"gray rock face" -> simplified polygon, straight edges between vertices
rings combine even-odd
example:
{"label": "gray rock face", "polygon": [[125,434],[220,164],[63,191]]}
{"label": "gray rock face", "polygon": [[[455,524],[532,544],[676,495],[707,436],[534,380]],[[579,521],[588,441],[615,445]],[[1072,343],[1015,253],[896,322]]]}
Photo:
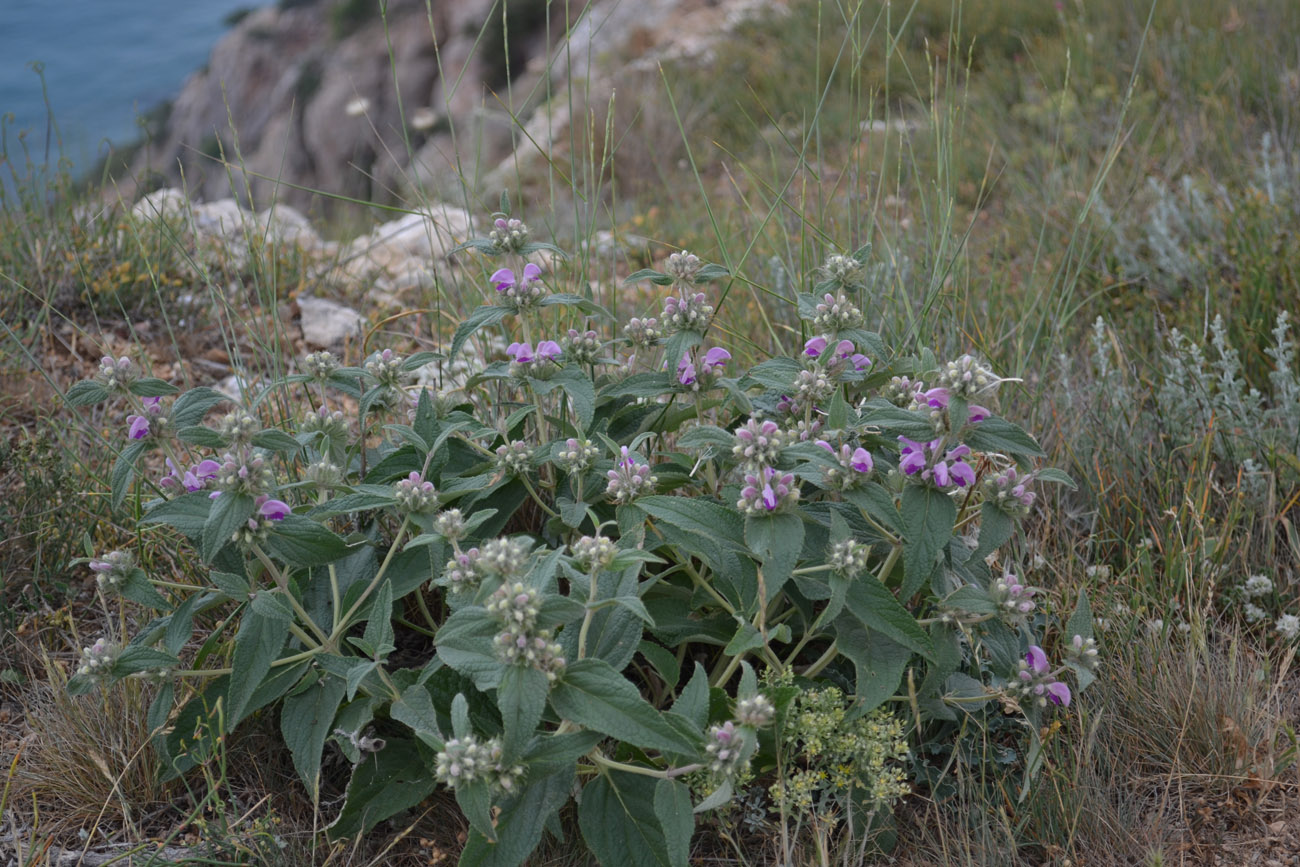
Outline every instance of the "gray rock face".
{"label": "gray rock face", "polygon": [[304,343],[315,348],[334,348],[341,345],[350,338],[360,337],[363,319],[357,311],[336,302],[324,298],[302,297],[298,301],[301,317],[301,327]]}
{"label": "gray rock face", "polygon": [[[136,156],[130,176],[161,172],[168,184],[185,187],[192,200],[218,201],[235,193],[246,207],[282,206],[307,207],[314,195],[294,186],[367,200],[428,201],[459,192],[462,179],[500,184],[521,160],[535,160],[568,137],[567,103],[570,81],[596,108],[603,108],[620,71],[642,76],[660,59],[685,57],[707,62],[710,47],[745,17],[784,7],[784,0],[596,0],[583,4],[552,4],[550,22],[537,4],[506,0],[512,20],[508,59],[500,41],[500,5],[493,0],[388,0],[386,20],[379,17],[379,3],[297,0],[263,8],[246,16],[215,46],[206,69],[193,74],[176,100],[164,130]],[[542,112],[548,83],[555,102]],[[119,183],[129,194],[132,180],[121,177]],[[360,10],[350,19],[340,13],[347,9]]]}

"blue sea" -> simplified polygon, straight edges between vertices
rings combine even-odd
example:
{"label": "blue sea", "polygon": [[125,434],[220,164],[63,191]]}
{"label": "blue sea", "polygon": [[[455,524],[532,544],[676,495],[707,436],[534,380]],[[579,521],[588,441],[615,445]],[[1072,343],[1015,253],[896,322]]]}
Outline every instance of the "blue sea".
{"label": "blue sea", "polygon": [[[62,140],[62,155],[70,160],[75,170],[89,170],[108,142],[117,148],[132,142],[141,132],[136,120],[159,104],[177,95],[187,76],[204,64],[212,47],[227,28],[225,20],[233,11],[257,5],[259,0],[0,0],[0,118],[4,119],[9,157],[21,161],[16,133],[27,130],[26,143],[31,156],[39,162],[45,159],[47,123],[51,116],[59,134],[49,136],[50,161],[59,158],[58,138]],[[38,71],[43,70],[45,93]]]}

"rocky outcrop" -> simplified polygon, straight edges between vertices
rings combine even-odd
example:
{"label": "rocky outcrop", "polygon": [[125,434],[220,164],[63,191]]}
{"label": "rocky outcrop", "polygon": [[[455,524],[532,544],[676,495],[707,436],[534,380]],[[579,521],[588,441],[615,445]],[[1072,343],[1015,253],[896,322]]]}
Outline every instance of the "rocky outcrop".
{"label": "rocky outcrop", "polygon": [[[461,0],[428,4],[421,0],[388,0],[383,18],[377,0],[282,0],[244,16],[213,50],[207,67],[191,77],[175,101],[164,129],[136,155],[131,175],[184,187],[195,200],[219,201],[234,195],[244,204],[268,209],[274,202],[304,208],[330,203],[330,196],[407,202],[460,198],[467,186],[500,184],[567,142],[569,95],[579,93],[601,108],[621,76],[652,77],[658,60],[687,58],[707,62],[712,47],[746,17],[784,7],[784,0],[594,0],[586,4],[549,4],[539,0]],[[501,19],[501,1],[507,10],[508,40]],[[547,93],[562,95],[543,111]],[[130,192],[132,179],[122,178],[120,187]]]}

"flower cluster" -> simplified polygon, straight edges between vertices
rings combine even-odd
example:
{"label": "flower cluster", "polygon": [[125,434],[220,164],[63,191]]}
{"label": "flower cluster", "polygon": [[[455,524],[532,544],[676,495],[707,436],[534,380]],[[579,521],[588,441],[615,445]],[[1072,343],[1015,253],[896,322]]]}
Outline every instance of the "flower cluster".
{"label": "flower cluster", "polygon": [[590,573],[598,572],[608,567],[613,560],[618,550],[614,542],[607,538],[600,536],[584,536],[572,545],[572,549],[574,560],[581,568]]}
{"label": "flower cluster", "polygon": [[863,265],[855,258],[841,254],[829,254],[821,267],[821,271],[826,280],[836,283],[843,287],[855,287],[861,284],[863,272]]}
{"label": "flower cluster", "polygon": [[530,235],[530,230],[520,219],[499,217],[494,220],[493,227],[489,232],[488,240],[499,253],[518,253],[527,245]]}
{"label": "flower cluster", "polygon": [[522,537],[501,537],[486,542],[478,559],[478,568],[485,573],[495,575],[503,579],[512,579],[522,574],[531,552],[531,546],[527,539]]}
{"label": "flower cluster", "polygon": [[1001,511],[1014,517],[1022,517],[1028,514],[1036,499],[1036,494],[1026,488],[1033,479],[1033,475],[1022,475],[1013,467],[1009,467],[986,480],[984,488],[986,501],[992,504]]}
{"label": "flower cluster", "polygon": [[633,317],[623,329],[624,337],[636,348],[647,348],[656,345],[663,336],[663,332],[659,329],[659,320],[653,317],[642,319]]}
{"label": "flower cluster", "polygon": [[77,675],[93,679],[107,679],[115,663],[120,652],[120,648],[115,644],[101,637],[91,645],[82,649]]}
{"label": "flower cluster", "polygon": [[1028,702],[1044,708],[1049,703],[1061,706],[1069,706],[1071,699],[1071,692],[1067,684],[1058,680],[1050,669],[1046,654],[1041,648],[1035,645],[1030,647],[1024,661],[1020,663],[1016,678],[1009,686],[1009,692],[1023,703]]}
{"label": "flower cluster", "polygon": [[1035,609],[1036,605],[1032,598],[1038,589],[1021,584],[1016,575],[1008,571],[993,581],[989,589],[989,594],[1003,620],[1012,624],[1021,623]]}
{"label": "flower cluster", "polygon": [[769,420],[761,421],[751,418],[745,425],[736,429],[735,436],[737,441],[733,449],[733,456],[745,466],[756,469],[776,462],[785,443],[784,433],[776,422]]}
{"label": "flower cluster", "polygon": [[836,296],[827,292],[816,306],[812,324],[818,331],[832,334],[842,331],[859,328],[863,323],[863,312],[841,291]]}
{"label": "flower cluster", "polygon": [[753,473],[747,473],[744,477],[745,484],[740,493],[736,508],[746,515],[759,515],[768,514],[794,505],[799,500],[799,488],[792,473],[783,473],[771,467],[763,467]]}
{"label": "flower cluster", "polygon": [[727,361],[733,356],[725,349],[714,347],[705,352],[698,366],[691,361],[691,354],[685,354],[679,362],[677,370],[678,382],[693,391],[708,390],[722,374]]}
{"label": "flower cluster", "polygon": [[341,485],[344,481],[344,475],[340,467],[327,458],[323,458],[308,465],[304,471],[305,478],[320,490],[327,490]]}
{"label": "flower cluster", "polygon": [[140,440],[153,435],[160,435],[168,423],[167,417],[162,414],[161,397],[147,397],[142,399],[143,415],[133,415],[126,417],[129,424],[128,433],[128,438],[134,440]]}
{"label": "flower cluster", "polygon": [[725,779],[735,775],[745,757],[745,741],[744,732],[738,731],[735,721],[728,721],[720,725],[715,725],[710,728],[707,738],[705,749],[708,759],[707,768],[716,777]]}
{"label": "flower cluster", "polygon": [[663,322],[665,331],[669,333],[684,331],[704,333],[715,311],[714,307],[708,303],[705,293],[684,293],[681,297],[671,296],[667,298],[660,318]]}
{"label": "flower cluster", "polygon": [[96,582],[101,591],[107,595],[115,594],[123,583],[128,579],[135,565],[135,560],[131,552],[121,551],[113,551],[100,558],[91,560],[88,565],[92,572],[96,573]]}
{"label": "flower cluster", "polygon": [[203,459],[182,474],[169,457],[164,461],[169,473],[158,482],[164,491],[170,494],[178,494],[182,491],[193,492],[205,489],[208,485],[216,480],[221,464],[211,459]]}
{"label": "flower cluster", "polygon": [[503,747],[499,739],[495,738],[480,742],[474,735],[463,738],[455,738],[447,741],[435,759],[435,774],[438,781],[451,787],[478,782],[484,782],[495,791],[512,792],[525,773],[523,766],[509,766],[505,763]]}
{"label": "flower cluster", "polygon": [[385,349],[372,355],[365,363],[365,370],[380,386],[390,389],[402,389],[410,379],[410,374],[404,367],[405,358],[391,349]]}
{"label": "flower cluster", "polygon": [[670,255],[665,264],[665,272],[676,281],[685,284],[693,282],[702,265],[701,259],[694,255],[684,250]]}
{"label": "flower cluster", "polygon": [[499,471],[508,477],[513,476],[524,476],[530,471],[532,459],[532,449],[526,441],[516,440],[507,444],[503,444],[496,449],[496,463]]}
{"label": "flower cluster", "polygon": [[248,545],[265,540],[273,522],[281,521],[291,513],[291,509],[287,503],[277,499],[272,499],[268,494],[260,494],[255,499],[253,512],[244,525],[233,532],[230,540],[238,544]]}
{"label": "flower cluster", "polygon": [[805,358],[814,360],[825,368],[827,375],[832,378],[838,378],[847,373],[861,373],[871,366],[871,361],[863,354],[857,352],[855,344],[848,340],[841,340],[831,347],[827,338],[823,336],[817,336],[805,341],[803,353]]}
{"label": "flower cluster", "polygon": [[433,523],[433,530],[450,542],[454,543],[464,536],[466,532],[466,523],[462,513],[458,507],[439,513]]}
{"label": "flower cluster", "polygon": [[600,453],[600,449],[588,439],[579,440],[575,438],[568,438],[563,446],[557,451],[555,461],[560,468],[571,474],[580,474],[590,468]]}
{"label": "flower cluster", "polygon": [[867,569],[870,546],[851,539],[843,539],[832,544],[826,561],[834,573],[843,578],[852,580]]}
{"label": "flower cluster", "polygon": [[775,713],[775,708],[771,701],[761,694],[757,694],[747,698],[737,701],[735,712],[735,720],[739,725],[759,728],[767,725],[772,719]]}
{"label": "flower cluster", "polygon": [[537,628],[537,617],[540,611],[540,594],[534,589],[517,582],[512,585],[504,585],[494,592],[486,607],[489,614],[499,621],[504,629],[494,637],[494,646],[500,659],[508,664],[528,665],[541,671],[553,682],[563,670],[566,664],[562,648],[552,641],[553,636],[550,630]]}
{"label": "flower cluster", "polygon": [[448,584],[456,591],[472,590],[478,587],[484,575],[484,571],[480,568],[479,564],[481,553],[479,548],[473,547],[467,550],[459,552],[452,557],[444,566],[444,572]]}
{"label": "flower cluster", "polygon": [[1080,667],[1089,671],[1096,671],[1100,666],[1099,653],[1095,639],[1090,637],[1086,639],[1076,633],[1065,650],[1066,658]]}
{"label": "flower cluster", "polygon": [[256,497],[270,490],[275,484],[274,472],[266,455],[259,451],[245,448],[224,455],[220,466],[216,473],[215,482],[217,490],[211,495],[214,499],[222,493],[245,494]]}
{"label": "flower cluster", "polygon": [[617,503],[622,504],[631,502],[638,497],[653,490],[658,481],[647,464],[641,463],[624,445],[621,449],[621,458],[614,468],[607,472],[608,485],[605,493]]}
{"label": "flower cluster", "polygon": [[255,417],[241,410],[237,410],[224,416],[218,423],[217,430],[226,441],[233,447],[245,447],[251,444],[253,438],[261,429],[261,424]]}
{"label": "flower cluster", "polygon": [[913,380],[906,376],[894,376],[883,388],[881,393],[884,398],[896,406],[903,408],[910,408],[914,406],[916,394],[924,391],[924,383],[918,380]]}
{"label": "flower cluster", "polygon": [[863,447],[852,448],[849,444],[842,444],[838,451],[826,440],[818,440],[816,444],[826,449],[837,459],[840,465],[838,468],[828,468],[825,473],[826,482],[833,490],[846,491],[858,487],[865,482],[873,470],[874,462],[869,452]]}
{"label": "flower cluster", "polygon": [[348,430],[346,418],[342,412],[337,410],[331,411],[323,405],[319,410],[306,416],[299,426],[300,432],[310,434],[319,433],[333,444],[342,442],[347,438]]}
{"label": "flower cluster", "polygon": [[510,372],[513,377],[530,376],[543,379],[551,373],[555,365],[559,365],[562,352],[558,342],[547,340],[539,342],[535,352],[530,343],[511,343],[507,348],[507,354],[511,357]]}
{"label": "flower cluster", "polygon": [[950,361],[939,370],[937,377],[939,385],[948,389],[953,395],[965,398],[972,397],[995,388],[1001,381],[992,371],[970,355],[964,355],[955,361]]}
{"label": "flower cluster", "polygon": [[532,308],[538,304],[546,294],[545,286],[540,282],[541,268],[535,264],[529,263],[522,270],[518,278],[511,269],[503,268],[496,271],[489,278],[494,285],[503,304],[521,311]]}
{"label": "flower cluster", "polygon": [[399,480],[394,487],[394,495],[399,511],[410,514],[419,514],[433,511],[437,505],[437,492],[432,482],[426,481],[419,472],[412,471],[407,478]]}
{"label": "flower cluster", "polygon": [[302,360],[302,372],[306,375],[319,382],[324,382],[340,368],[340,362],[329,351],[319,351],[307,354]]}
{"label": "flower cluster", "polygon": [[944,450],[944,439],[937,439],[923,445],[901,436],[899,440],[903,445],[900,457],[899,469],[906,475],[922,482],[931,484],[943,491],[970,486],[975,483],[975,472],[963,459],[972,452],[965,444]]}
{"label": "flower cluster", "polygon": [[[564,340],[564,350],[568,357],[579,364],[593,364],[599,356],[601,346],[601,342],[596,331],[592,330],[581,332],[575,329],[569,329]],[[541,348],[539,344],[539,352]]]}
{"label": "flower cluster", "polygon": [[[925,391],[919,391],[914,394],[913,399],[916,408],[927,413],[936,434],[943,435],[954,432],[949,409],[951,401],[951,395],[948,389],[943,387],[936,387]],[[990,411],[982,405],[970,404],[967,409],[966,424],[976,424],[989,417]]]}
{"label": "flower cluster", "polygon": [[115,360],[109,356],[103,356],[96,377],[105,387],[111,390],[124,391],[138,377],[133,364],[129,358],[124,356]]}

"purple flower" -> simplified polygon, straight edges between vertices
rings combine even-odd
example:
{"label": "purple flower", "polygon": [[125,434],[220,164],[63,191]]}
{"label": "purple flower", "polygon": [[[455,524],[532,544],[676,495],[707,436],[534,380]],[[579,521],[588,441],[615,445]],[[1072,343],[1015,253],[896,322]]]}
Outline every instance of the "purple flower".
{"label": "purple flower", "polygon": [[939,438],[923,445],[901,436],[899,440],[903,443],[899,467],[907,476],[919,474],[922,481],[931,481],[941,488],[952,486],[964,487],[974,484],[976,479],[974,470],[962,459],[971,453],[970,447],[962,444],[950,449],[940,458],[938,451],[943,441]]}
{"label": "purple flower", "polygon": [[690,358],[689,353],[682,356],[677,369],[679,383],[684,386],[691,386],[697,381],[695,365],[689,361]]}
{"label": "purple flower", "polygon": [[143,416],[133,415],[126,418],[130,425],[128,433],[129,438],[133,440],[141,440],[148,436],[150,432],[150,427],[148,419]]}
{"label": "purple flower", "polygon": [[1048,672],[1049,664],[1045,651],[1040,647],[1036,645],[1031,645],[1026,655],[1026,661],[1029,667],[1028,673],[1032,675],[1043,675]]}
{"label": "purple flower", "polygon": [[704,357],[703,368],[706,374],[713,375],[720,375],[727,362],[733,357],[726,349],[719,347],[715,347],[710,349],[706,352]]}
{"label": "purple flower", "polygon": [[277,499],[272,499],[267,495],[261,495],[255,499],[255,507],[263,519],[278,521],[282,520],[291,513],[290,507],[284,502]]}
{"label": "purple flower", "polygon": [[514,288],[518,285],[526,286],[541,275],[541,268],[535,264],[530,263],[524,266],[521,278],[517,280],[514,272],[510,269],[502,268],[492,274],[489,279],[495,285],[496,291],[501,292]]}
{"label": "purple flower", "polygon": [[1034,645],[1029,647],[1025,662],[1021,667],[1018,677],[1021,682],[1021,691],[1027,696],[1035,696],[1041,705],[1043,697],[1055,704],[1064,707],[1070,704],[1072,696],[1068,685],[1058,680],[1051,674],[1047,657],[1041,647]]}
{"label": "purple flower", "polygon": [[850,466],[859,473],[870,473],[873,467],[873,461],[869,453],[865,448],[859,447],[852,454]]}
{"label": "purple flower", "polygon": [[991,415],[990,411],[986,408],[979,405],[970,404],[968,408],[968,423],[974,424],[983,421]]}
{"label": "purple flower", "polygon": [[549,340],[545,340],[540,342],[537,347],[537,356],[540,360],[549,361],[555,361],[560,357],[562,350],[557,342]]}
{"label": "purple flower", "polygon": [[1046,688],[1049,694],[1049,700],[1059,706],[1068,707],[1071,701],[1071,692],[1067,684],[1058,680],[1046,684]]}
{"label": "purple flower", "polygon": [[807,340],[804,346],[804,354],[812,358],[818,358],[825,350],[827,345],[827,341],[824,337],[818,336]]}
{"label": "purple flower", "polygon": [[924,469],[926,465],[925,454],[926,447],[900,435],[899,439],[903,444],[899,467],[906,475],[912,475]]}
{"label": "purple flower", "polygon": [[531,343],[520,343],[516,342],[510,344],[507,348],[507,352],[513,361],[520,364],[530,364],[535,360]]}

